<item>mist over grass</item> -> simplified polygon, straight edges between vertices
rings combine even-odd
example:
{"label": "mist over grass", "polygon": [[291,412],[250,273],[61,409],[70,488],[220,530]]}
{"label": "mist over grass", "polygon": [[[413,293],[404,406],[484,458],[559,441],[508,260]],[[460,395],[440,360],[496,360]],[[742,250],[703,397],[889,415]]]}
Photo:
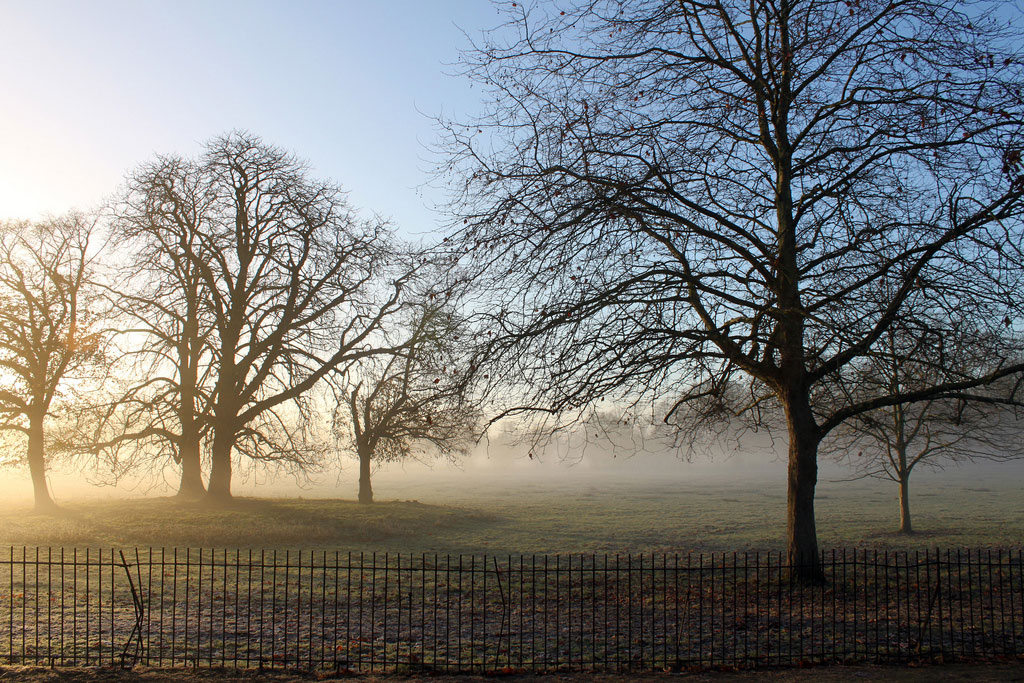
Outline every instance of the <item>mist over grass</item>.
{"label": "mist over grass", "polygon": [[[529,554],[742,551],[777,550],[785,547],[785,463],[765,439],[683,462],[673,453],[640,452],[628,457],[593,446],[580,458],[565,458],[551,451],[530,459],[522,448],[485,446],[457,464],[409,462],[380,467],[373,477],[377,503],[358,506],[356,461],[346,459],[300,485],[293,478],[255,471],[235,489],[240,497],[229,508],[210,508],[172,498],[173,489],[153,481],[123,482],[119,487],[93,487],[73,472],[56,473],[52,487],[64,510],[58,518],[32,514],[28,478],[16,470],[3,471],[4,494],[9,503],[0,514],[0,543],[9,545],[273,548],[308,548],[360,552]],[[880,547],[907,548],[1019,546],[1024,534],[1024,490],[1019,486],[1024,464],[978,462],[940,472],[916,472],[912,492],[917,534],[908,538],[895,533],[898,523],[896,484],[877,480],[838,481],[851,475],[849,470],[824,461],[816,503],[821,547]]]}

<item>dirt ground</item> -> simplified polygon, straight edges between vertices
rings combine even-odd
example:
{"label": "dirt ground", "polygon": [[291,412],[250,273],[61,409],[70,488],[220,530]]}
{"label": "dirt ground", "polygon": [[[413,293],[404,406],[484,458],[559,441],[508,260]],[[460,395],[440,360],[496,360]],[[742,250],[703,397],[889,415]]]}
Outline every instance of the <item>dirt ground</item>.
{"label": "dirt ground", "polygon": [[684,680],[696,683],[728,683],[757,680],[778,683],[813,681],[817,683],[837,683],[856,680],[910,682],[941,681],[1001,682],[1010,681],[1024,681],[1024,659],[1013,662],[933,665],[913,667],[881,666],[824,666],[805,669],[786,669],[733,672],[670,673],[658,674],[517,674],[485,676],[434,675],[418,674],[394,675],[350,675],[341,677],[280,672],[225,670],[151,669],[139,668],[129,671],[106,668],[50,669],[38,667],[0,667],[0,682],[17,681],[29,683],[183,683],[187,681],[199,681],[203,683],[302,683],[310,681],[350,681],[354,683],[392,683],[408,681],[428,681],[432,683],[474,682],[481,683],[579,683],[592,681],[603,683],[643,682],[648,683],[669,683],[673,680]]}

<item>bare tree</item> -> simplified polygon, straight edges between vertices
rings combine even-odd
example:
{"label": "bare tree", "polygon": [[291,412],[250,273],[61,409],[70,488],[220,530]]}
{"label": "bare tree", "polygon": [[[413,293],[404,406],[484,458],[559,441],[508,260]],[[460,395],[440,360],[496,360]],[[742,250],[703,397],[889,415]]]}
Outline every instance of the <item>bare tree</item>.
{"label": "bare tree", "polygon": [[122,349],[114,375],[120,378],[120,388],[112,392],[109,401],[100,409],[92,449],[109,452],[112,461],[121,461],[125,450],[131,451],[130,460],[147,451],[158,460],[170,459],[180,467],[179,495],[195,499],[205,493],[201,469],[203,439],[209,428],[212,385],[213,321],[204,304],[208,296],[197,265],[191,257],[199,245],[206,215],[213,198],[197,163],[165,156],[139,168],[128,181],[128,186],[116,209],[115,235],[132,258],[118,266],[119,279],[107,289],[114,308],[119,312],[117,333]]}
{"label": "bare tree", "polygon": [[46,422],[60,409],[63,398],[73,403],[74,389],[68,386],[68,380],[99,352],[99,341],[94,329],[94,311],[90,310],[92,262],[90,239],[94,231],[93,220],[81,214],[70,215],[38,222],[0,222],[0,369],[0,429],[19,433],[27,444],[27,459],[32,480],[36,510],[50,510],[56,507],[48,489],[46,472],[49,460],[46,449]]}
{"label": "bare tree", "polygon": [[452,308],[434,303],[437,294],[427,296],[424,303],[410,306],[411,319],[407,329],[392,331],[408,334],[407,338],[396,343],[402,350],[392,355],[368,357],[352,368],[347,386],[341,388],[346,419],[342,421],[351,434],[359,462],[359,503],[373,503],[371,469],[374,462],[392,462],[428,453],[452,456],[469,451],[478,422],[478,412],[470,405],[467,396],[472,374],[467,359],[468,341],[466,328],[457,317]]}
{"label": "bare tree", "polygon": [[[907,404],[900,403],[856,415],[838,427],[821,447],[855,468],[857,478],[870,477],[888,480],[898,484],[899,533],[913,534],[910,505],[910,478],[916,467],[940,469],[950,464],[961,464],[976,460],[1009,460],[1024,456],[1019,440],[1024,426],[1019,410],[1024,404],[1019,378],[1015,378],[1016,386],[1008,386],[1006,381],[956,398],[933,399]],[[940,331],[929,326],[889,328],[864,361],[851,390],[868,395],[900,394],[932,385],[947,363],[955,365],[984,365],[988,355],[1008,356],[1007,339],[987,339],[984,335],[964,334],[959,324]],[[935,360],[939,353],[956,353],[955,358]],[[955,344],[957,338],[970,344]]]}
{"label": "bare tree", "polygon": [[[207,496],[213,500],[230,498],[233,451],[257,460],[303,462],[317,450],[300,446],[295,431],[283,428],[297,415],[305,416],[303,395],[326,376],[367,355],[390,351],[375,345],[377,331],[400,309],[400,295],[406,275],[396,270],[389,231],[382,222],[357,218],[336,186],[310,178],[305,163],[247,133],[234,133],[207,142],[204,155],[195,162],[169,157],[141,170],[132,181],[143,229],[161,235],[159,249],[175,254],[179,264],[171,279],[195,284],[181,293],[186,305],[194,296],[197,320],[209,322],[209,333],[201,322],[196,346],[174,351],[175,363],[197,349],[210,371],[203,420],[209,431],[210,472]],[[165,346],[184,338],[187,314],[173,325]]]}
{"label": "bare tree", "polygon": [[839,380],[903,317],[910,296],[926,283],[940,309],[967,308],[984,327],[1021,326],[1023,116],[1021,34],[984,5],[942,0],[712,0],[585,0],[556,7],[501,3],[511,21],[464,56],[465,71],[487,94],[485,113],[475,121],[447,123],[445,172],[456,186],[453,253],[467,253],[494,301],[486,312],[495,335],[486,352],[507,414],[581,415],[602,398],[638,407],[678,397],[665,419],[677,421],[691,402],[718,396],[740,376],[747,399],[728,408],[749,415],[771,400],[783,415],[789,442],[787,536],[789,561],[802,581],[822,579],[813,510],[819,442],[836,426],[857,415],[888,406],[959,394],[1024,369],[1017,359],[992,357],[982,368],[945,368],[929,386],[842,401]]}

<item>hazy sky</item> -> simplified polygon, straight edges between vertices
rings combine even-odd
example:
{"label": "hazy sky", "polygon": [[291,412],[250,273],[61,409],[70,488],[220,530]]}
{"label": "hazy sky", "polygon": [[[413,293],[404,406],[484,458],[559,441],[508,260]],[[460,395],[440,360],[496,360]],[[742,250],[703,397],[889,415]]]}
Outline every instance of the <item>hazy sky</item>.
{"label": "hazy sky", "polygon": [[432,231],[440,219],[423,205],[442,200],[443,194],[417,190],[428,178],[431,157],[425,147],[436,139],[430,115],[473,112],[478,99],[465,80],[447,75],[467,41],[460,28],[473,37],[503,21],[488,0],[291,1],[230,0],[120,1],[0,0],[0,217],[32,217],[92,206],[114,191],[128,170],[158,153],[196,153],[202,140],[232,129],[246,129],[309,160],[318,175],[340,182],[356,206],[392,218],[407,235]]}

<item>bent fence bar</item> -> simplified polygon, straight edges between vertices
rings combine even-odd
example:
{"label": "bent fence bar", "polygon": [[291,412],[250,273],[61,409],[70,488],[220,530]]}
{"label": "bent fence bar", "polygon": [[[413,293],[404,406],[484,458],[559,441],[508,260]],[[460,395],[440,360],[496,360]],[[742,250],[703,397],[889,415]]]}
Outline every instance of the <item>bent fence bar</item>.
{"label": "bent fence bar", "polygon": [[985,550],[914,553],[840,550],[822,554],[827,581],[821,585],[792,584],[780,553],[722,553],[681,555],[453,556],[286,551],[9,548],[0,553],[0,663],[42,665],[211,666],[368,671],[636,670],[783,665],[857,660],[884,661],[942,657],[969,658],[1024,654],[1024,595],[1021,551]]}

